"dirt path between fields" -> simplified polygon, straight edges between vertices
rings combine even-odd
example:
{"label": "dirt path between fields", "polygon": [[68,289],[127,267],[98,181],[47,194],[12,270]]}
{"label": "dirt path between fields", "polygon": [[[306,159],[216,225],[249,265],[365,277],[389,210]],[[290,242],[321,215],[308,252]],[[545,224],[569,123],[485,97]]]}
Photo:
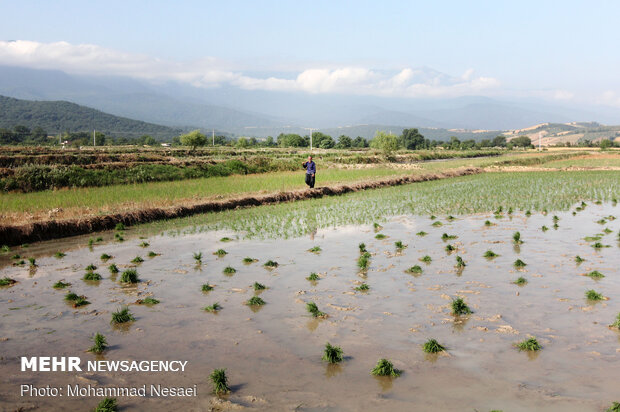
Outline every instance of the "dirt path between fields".
{"label": "dirt path between fields", "polygon": [[20,225],[6,225],[0,226],[0,244],[10,246],[52,239],[86,234],[98,231],[113,229],[119,222],[127,226],[155,221],[189,216],[196,214],[296,201],[331,196],[336,196],[359,191],[455,177],[483,173],[481,168],[470,167],[451,170],[446,172],[407,176],[342,185],[327,186],[303,190],[297,190],[254,196],[239,197],[218,201],[211,201],[188,205],[181,205],[165,208],[148,208],[101,216],[89,216],[79,219],[57,220],[53,219]]}

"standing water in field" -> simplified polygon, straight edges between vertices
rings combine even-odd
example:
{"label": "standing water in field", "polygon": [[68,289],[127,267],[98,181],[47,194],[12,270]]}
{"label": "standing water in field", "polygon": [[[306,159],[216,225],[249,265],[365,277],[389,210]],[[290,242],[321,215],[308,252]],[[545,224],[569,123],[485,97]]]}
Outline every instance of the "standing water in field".
{"label": "standing water in field", "polygon": [[[133,410],[206,409],[214,404],[221,410],[247,408],[251,410],[439,410],[443,411],[492,410],[597,411],[618,399],[617,372],[619,367],[620,331],[609,326],[617,320],[620,298],[619,209],[610,203],[573,207],[570,212],[541,214],[524,212],[444,216],[398,216],[381,222],[381,239],[371,224],[321,229],[311,235],[283,240],[238,240],[236,233],[217,231],[174,236],[162,235],[139,239],[126,230],[123,242],[105,232],[104,241],[89,246],[85,237],[15,248],[2,254],[0,277],[17,281],[0,287],[1,333],[0,389],[3,404],[15,409],[22,407],[92,410],[98,401],[79,398],[19,397],[20,384],[49,385],[137,386],[155,384],[179,387],[198,386],[196,398],[118,398],[118,405]],[[84,360],[187,360],[184,373],[97,372],[51,373],[19,372],[21,355],[79,356]],[[210,374],[224,368],[230,394],[215,399]],[[391,363],[399,377],[371,375],[379,359]],[[342,350],[342,360],[333,364],[322,359],[327,342]],[[96,332],[106,336],[107,346],[101,355],[88,352]],[[69,292],[87,298],[89,304],[75,308],[64,299]],[[135,320],[111,325],[112,314],[127,309]],[[83,280],[86,268],[101,275],[101,281]],[[596,302],[585,298],[588,290],[596,290],[604,299]],[[443,351],[424,350],[430,339],[440,343]],[[466,305],[470,312],[453,313],[453,302]],[[368,253],[364,271],[357,265],[361,254]],[[312,302],[323,316],[315,316],[307,310]],[[535,338],[538,350],[520,350],[519,343],[527,349]],[[27,264],[29,256],[35,258],[36,266]]]}

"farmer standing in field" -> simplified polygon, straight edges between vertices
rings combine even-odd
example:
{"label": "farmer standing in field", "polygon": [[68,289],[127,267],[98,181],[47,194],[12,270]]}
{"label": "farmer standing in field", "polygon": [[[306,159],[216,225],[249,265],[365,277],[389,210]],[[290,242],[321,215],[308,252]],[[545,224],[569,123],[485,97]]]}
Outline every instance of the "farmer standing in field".
{"label": "farmer standing in field", "polygon": [[310,188],[314,188],[315,183],[316,165],[314,161],[313,163],[312,156],[309,156],[307,162],[302,163],[302,166],[306,168],[305,182]]}

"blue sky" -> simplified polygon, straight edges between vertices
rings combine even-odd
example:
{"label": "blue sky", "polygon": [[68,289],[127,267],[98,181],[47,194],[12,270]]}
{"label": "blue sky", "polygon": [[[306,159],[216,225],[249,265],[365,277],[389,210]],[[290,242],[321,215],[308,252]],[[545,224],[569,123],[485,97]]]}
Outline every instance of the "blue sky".
{"label": "blue sky", "polygon": [[[56,42],[65,42],[72,46],[95,45],[99,54],[94,57],[99,63],[108,54],[112,60],[139,56],[153,66],[162,65],[146,77],[166,76],[166,71],[178,71],[174,78],[209,87],[222,81],[245,87],[307,90],[311,92],[347,91],[372,82],[367,90],[380,94],[382,86],[391,93],[406,93],[435,93],[428,88],[445,80],[426,73],[424,78],[406,75],[404,82],[390,77],[408,69],[425,68],[445,74],[448,85],[468,83],[449,90],[451,94],[478,94],[527,96],[595,102],[602,99],[607,103],[620,103],[620,55],[617,51],[620,40],[620,1],[450,1],[437,2],[391,1],[247,1],[22,1],[0,1],[0,40],[25,40],[38,43],[41,50]],[[17,56],[12,52],[0,53],[0,64],[15,64],[71,70],[51,58],[64,59],[63,53],[51,52],[42,58]],[[308,82],[286,83],[285,79],[293,79],[306,70],[324,70],[310,73]],[[257,72],[278,73],[273,83],[265,84]],[[73,61],[75,71],[92,71],[93,67]],[[192,70],[213,72],[209,76],[187,75]],[[118,74],[140,76],[141,66],[134,75],[128,68]],[[233,83],[230,73],[245,80]],[[411,88],[421,82],[429,87]],[[468,84],[478,78],[480,85]],[[114,64],[105,69],[114,71]],[[345,70],[335,75],[333,70]],[[352,69],[368,70],[363,73]]]}

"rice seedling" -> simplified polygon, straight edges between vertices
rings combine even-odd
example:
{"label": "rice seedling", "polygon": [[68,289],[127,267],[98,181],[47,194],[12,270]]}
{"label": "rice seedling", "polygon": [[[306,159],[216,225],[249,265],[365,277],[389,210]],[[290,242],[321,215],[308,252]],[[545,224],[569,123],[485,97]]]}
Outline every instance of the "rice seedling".
{"label": "rice seedling", "polygon": [[483,257],[488,258],[486,259],[490,259],[500,256],[491,250],[487,250],[484,254]]}
{"label": "rice seedling", "polygon": [[603,295],[599,293],[592,289],[585,291],[585,296],[587,300],[593,301],[597,301],[604,300],[604,299]]}
{"label": "rice seedling", "polygon": [[510,207],[507,213],[509,214],[507,215],[512,215],[513,213],[513,209],[514,208]]}
{"label": "rice seedling", "polygon": [[232,392],[228,384],[228,379],[226,375],[225,369],[215,369],[210,375],[210,379],[212,383],[213,387],[213,393],[217,395],[221,395],[226,394]]}
{"label": "rice seedling", "polygon": [[112,264],[108,266],[108,269],[111,274],[115,274],[119,273],[119,270],[116,264]]}
{"label": "rice seedling", "polygon": [[14,284],[18,282],[16,280],[6,277],[2,278],[0,278],[0,286],[9,286]]}
{"label": "rice seedling", "polygon": [[578,254],[576,257],[575,255],[574,261],[578,264],[579,264],[585,261],[585,259],[581,258]]}
{"label": "rice seedling", "polygon": [[317,254],[321,252],[322,249],[318,246],[313,246],[315,247],[310,248],[308,251],[312,253],[317,253]]}
{"label": "rice seedling", "polygon": [[15,260],[20,259],[21,259],[21,255],[17,254],[15,254],[11,256],[11,259]]}
{"label": "rice seedling", "polygon": [[620,314],[619,312],[616,318],[615,322],[610,325],[608,325],[612,328],[620,329]]}
{"label": "rice seedling", "polygon": [[527,279],[526,279],[523,277],[518,277],[513,283],[520,286],[523,286],[528,283]]}
{"label": "rice seedling", "polygon": [[200,264],[202,261],[202,252],[194,252],[193,255],[193,259],[197,262],[195,263]]}
{"label": "rice seedling", "polygon": [[117,223],[115,227],[116,232],[117,231],[120,231],[125,230],[125,225],[122,223]]}
{"label": "rice seedling", "polygon": [[261,298],[257,296],[252,296],[246,303],[246,305],[251,306],[261,306],[266,304],[266,302]]}
{"label": "rice seedling", "polygon": [[266,290],[266,286],[265,285],[258,282],[254,282],[253,287],[254,291]]}
{"label": "rice seedling", "polygon": [[254,263],[258,261],[258,259],[255,259],[250,257],[246,257],[242,259],[244,264],[249,264]]}
{"label": "rice seedling", "polygon": [[94,245],[95,241],[93,238],[92,238],[90,238],[88,242],[88,245],[91,249],[93,245]]}
{"label": "rice seedling", "polygon": [[116,241],[121,242],[125,241],[124,240],[124,237],[119,233],[115,233],[115,237]]}
{"label": "rice seedling", "polygon": [[145,297],[147,298],[137,300],[136,303],[142,305],[155,305],[160,303],[160,301],[159,300],[152,297]]}
{"label": "rice seedling", "polygon": [[598,235],[593,235],[595,236],[588,236],[584,237],[584,240],[588,242],[593,242],[598,241],[602,239],[602,236]]}
{"label": "rice seedling", "polygon": [[[71,283],[67,283],[62,281],[61,279],[53,284],[53,288],[56,289],[63,289],[69,286],[71,286]],[[1,282],[0,280],[0,284],[1,286]]]}
{"label": "rice seedling", "polygon": [[430,264],[432,262],[432,258],[428,255],[422,256],[424,257],[419,258],[419,260],[425,263]]}
{"label": "rice seedling", "polygon": [[452,313],[454,315],[462,315],[471,314],[472,312],[471,310],[465,302],[462,297],[458,297],[454,299],[451,301]]}
{"label": "rice seedling", "polygon": [[107,347],[107,342],[105,336],[99,333],[97,333],[93,336],[92,341],[93,339],[93,346],[87,351],[97,354],[101,354]]}
{"label": "rice seedling", "polygon": [[467,266],[465,262],[460,256],[456,256],[456,267],[459,268],[465,268],[463,267]]}
{"label": "rice seedling", "polygon": [[517,244],[521,244],[524,242],[521,239],[521,235],[519,231],[518,231],[513,234],[513,243]]}
{"label": "rice seedling", "polygon": [[54,254],[54,257],[59,259],[64,257],[67,255],[64,253],[59,251]]}
{"label": "rice seedling", "polygon": [[149,251],[147,254],[148,257],[151,258],[158,256],[160,256],[160,254],[153,251]]}
{"label": "rice seedling", "polygon": [[118,407],[117,401],[116,398],[112,398],[106,397],[105,399],[100,402],[94,410],[93,412],[116,412]]}
{"label": "rice seedling", "polygon": [[528,265],[520,259],[517,259],[513,264],[514,267],[517,268],[522,268]]}
{"label": "rice seedling", "polygon": [[130,269],[123,271],[123,272],[120,278],[120,282],[123,283],[130,284],[134,284],[139,282],[139,277],[137,271],[134,269]]}
{"label": "rice seedling", "polygon": [[222,257],[228,254],[224,249],[218,249],[217,251],[213,253],[215,255],[219,257]]}
{"label": "rice seedling", "polygon": [[426,342],[424,343],[423,347],[423,351],[426,353],[436,353],[440,352],[445,351],[446,348],[437,342],[437,340],[431,338]]}
{"label": "rice seedling", "polygon": [[456,219],[454,216],[450,215],[446,218],[448,221],[452,221]]}
{"label": "rice seedling", "polygon": [[367,252],[366,246],[365,243],[359,243],[358,248],[359,248],[359,252],[362,253]]}
{"label": "rice seedling", "polygon": [[130,311],[128,307],[124,307],[112,313],[111,324],[121,324],[126,323],[131,321],[135,321],[135,317],[133,315]]}
{"label": "rice seedling", "polygon": [[530,210],[526,210],[525,215],[526,217],[530,217],[532,213],[531,212]]}
{"label": "rice seedling", "polygon": [[364,252],[363,254],[359,256],[357,263],[358,267],[363,271],[367,270],[370,264],[370,260],[371,256],[369,252]]}
{"label": "rice seedling", "polygon": [[135,258],[130,261],[135,264],[139,264],[145,261],[144,260],[142,257],[138,256],[135,257]]}
{"label": "rice seedling", "polygon": [[374,224],[373,222],[373,227],[375,231],[379,231],[384,228],[379,224],[375,222]]}
{"label": "rice seedling", "polygon": [[418,236],[423,237],[427,235],[429,233],[422,231],[420,231],[415,234]]}
{"label": "rice seedling", "polygon": [[428,218],[431,220],[435,220],[436,218],[436,216],[434,215],[432,215]]}
{"label": "rice seedling", "polygon": [[145,248],[151,245],[148,242],[144,241],[140,243],[139,246],[143,248]]}
{"label": "rice seedling", "polygon": [[375,235],[375,239],[382,240],[380,239],[385,239],[387,236],[381,233],[379,233]]}
{"label": "rice seedling", "polygon": [[343,361],[343,351],[340,347],[334,346],[333,347],[328,341],[325,346],[324,353],[321,359],[328,362],[331,364],[335,364]]}
{"label": "rice seedling", "polygon": [[76,294],[72,292],[70,292],[65,295],[65,301],[72,303],[72,306],[75,308],[89,304],[91,303],[87,301],[85,296],[81,296]]}
{"label": "rice seedling", "polygon": [[521,351],[538,351],[542,349],[542,346],[540,345],[535,337],[531,337],[531,338],[524,340],[521,342],[516,343],[515,346]]}
{"label": "rice seedling", "polygon": [[556,215],[554,215],[552,219],[554,222],[557,222],[561,219]]}
{"label": "rice seedling", "polygon": [[395,242],[395,248],[398,250],[402,250],[408,246],[408,245],[403,244],[403,242],[399,240]]}
{"label": "rice seedling", "polygon": [[223,269],[223,273],[227,275],[231,275],[235,273],[236,273],[236,269],[230,266],[228,266]]}
{"label": "rice seedling", "polygon": [[102,261],[106,261],[112,258],[112,256],[106,253],[103,253],[100,257],[100,258]]}
{"label": "rice seedling", "polygon": [[232,241],[232,239],[228,237],[223,237],[219,240],[222,242],[228,242]]}
{"label": "rice seedling", "polygon": [[36,261],[36,259],[32,257],[28,257],[30,258],[27,258],[31,267],[33,267],[37,266]]}
{"label": "rice seedling", "polygon": [[595,270],[588,273],[585,275],[593,279],[600,279],[605,277],[602,273],[596,270]]}
{"label": "rice seedling", "polygon": [[608,228],[606,228],[602,231],[607,234],[613,233],[612,232],[612,230]]}
{"label": "rice seedling", "polygon": [[397,377],[403,372],[394,368],[393,363],[386,359],[382,358],[378,362],[376,366],[371,370],[371,374],[375,376],[384,376]]}
{"label": "rice seedling", "polygon": [[555,230],[557,230],[559,227],[560,226],[556,223],[554,223],[553,228]]}
{"label": "rice seedling", "polygon": [[95,243],[96,242],[98,243],[103,241],[103,237],[98,237],[95,239]]}
{"label": "rice seedling", "polygon": [[5,253],[11,252],[10,251],[10,247],[7,245],[2,245],[1,249],[0,247],[0,252]]}
{"label": "rice seedling", "polygon": [[85,270],[88,271],[93,271],[97,269],[97,268],[98,267],[93,264],[88,264],[90,265],[86,266]]}
{"label": "rice seedling", "polygon": [[494,223],[490,222],[492,221],[486,220],[484,223],[485,226],[489,227],[494,225]]}
{"label": "rice seedling", "polygon": [[454,235],[448,235],[447,233],[443,233],[442,237],[440,238],[444,241],[450,240],[458,238],[458,236]]}
{"label": "rice seedling", "polygon": [[593,248],[598,249],[607,248],[611,246],[609,245],[605,245],[599,242],[595,242],[592,246]]}
{"label": "rice seedling", "polygon": [[74,301],[78,299],[79,297],[80,296],[72,292],[68,292],[65,296],[64,299],[67,301]]}
{"label": "rice seedling", "polygon": [[218,303],[220,302],[216,302],[211,305],[204,307],[204,309],[203,310],[208,312],[215,313],[222,309],[222,306]]}
{"label": "rice seedling", "polygon": [[550,229],[546,226],[544,224],[541,228],[542,231],[545,232],[549,230]]}
{"label": "rice seedling", "polygon": [[326,317],[326,314],[318,309],[318,306],[313,302],[307,302],[306,304],[306,308],[307,310],[313,317],[318,318],[322,318]]}
{"label": "rice seedling", "polygon": [[103,277],[99,274],[95,272],[88,272],[83,276],[83,280],[90,281],[100,281],[102,278]]}
{"label": "rice seedling", "polygon": [[21,266],[25,264],[25,262],[22,258],[22,260],[17,261],[13,263],[13,266]]}
{"label": "rice seedling", "polygon": [[364,283],[361,284],[354,289],[357,291],[366,291],[370,290],[370,286],[368,284]]}
{"label": "rice seedling", "polygon": [[607,412],[620,412],[620,402],[613,402],[611,406],[605,411]]}
{"label": "rice seedling", "polygon": [[607,223],[607,220],[603,219],[601,219],[596,222],[597,223],[603,225]]}
{"label": "rice seedling", "polygon": [[208,292],[213,290],[214,288],[214,286],[207,283],[202,285],[201,290],[204,292]]}
{"label": "rice seedling", "polygon": [[319,275],[314,272],[312,272],[307,278],[306,276],[306,280],[311,281],[316,281],[320,280],[320,279]]}
{"label": "rice seedling", "polygon": [[263,266],[270,269],[275,268],[279,266],[278,262],[272,260],[268,260]]}
{"label": "rice seedling", "polygon": [[436,222],[432,223],[432,226],[437,227],[439,227],[443,225],[440,221],[434,221]]}
{"label": "rice seedling", "polygon": [[444,249],[445,249],[445,251],[449,253],[455,251],[456,249],[453,245],[449,244],[447,244]]}
{"label": "rice seedling", "polygon": [[500,205],[496,210],[494,213],[495,214],[499,214],[503,213],[503,206]]}
{"label": "rice seedling", "polygon": [[406,272],[413,274],[420,274],[424,271],[423,270],[419,265],[414,265],[406,270]]}

